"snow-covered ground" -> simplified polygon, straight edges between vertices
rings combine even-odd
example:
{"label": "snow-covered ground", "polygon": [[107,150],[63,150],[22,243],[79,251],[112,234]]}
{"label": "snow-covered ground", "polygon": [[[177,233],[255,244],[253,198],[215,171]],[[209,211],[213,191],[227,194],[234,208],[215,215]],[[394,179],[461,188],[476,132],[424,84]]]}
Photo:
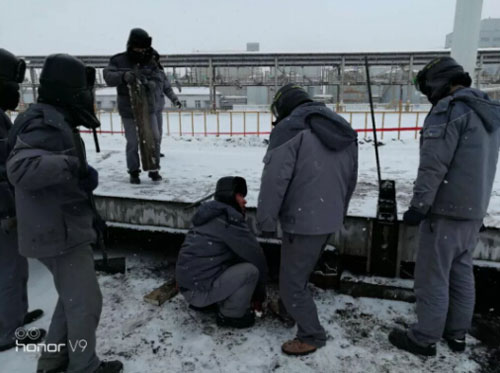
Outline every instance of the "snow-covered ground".
{"label": "snow-covered ground", "polygon": [[[240,372],[282,372],[286,373],[325,372],[353,373],[378,372],[479,372],[488,352],[472,337],[468,337],[469,347],[464,354],[453,354],[444,343],[438,343],[438,356],[434,358],[420,358],[393,348],[387,340],[387,335],[393,326],[404,326],[414,321],[414,305],[401,302],[361,298],[357,299],[334,292],[312,288],[318,308],[320,319],[328,334],[328,344],[313,355],[300,358],[284,356],[280,350],[281,342],[294,337],[295,329],[287,329],[278,321],[269,316],[259,319],[254,328],[247,330],[218,329],[212,316],[199,314],[189,309],[180,294],[160,307],[153,306],[142,301],[144,295],[164,282],[171,275],[172,267],[161,254],[136,251],[139,255],[128,252],[128,273],[124,275],[98,275],[105,302],[97,335],[97,352],[102,359],[121,359],[124,363],[126,373],[203,372],[231,373]],[[29,297],[31,309],[40,307],[45,310],[45,316],[34,324],[38,327],[47,328],[56,302],[56,295],[50,274],[38,261],[30,261]],[[0,353],[0,371],[12,373],[31,373],[35,371],[38,354],[10,351]]]}
{"label": "snow-covered ground", "polygon": [[[249,191],[247,199],[250,207],[256,207],[262,169],[262,161],[266,148],[264,141],[265,137],[163,137],[162,150],[166,156],[161,160],[163,181],[155,186],[143,173],[141,185],[132,185],[128,183],[125,158],[125,138],[121,135],[100,135],[102,153],[95,153],[92,135],[83,134],[86,143],[89,163],[100,171],[100,185],[95,194],[100,195],[134,197],[146,199],[191,202],[199,199],[213,191],[218,178],[230,175],[240,175],[247,179]],[[411,139],[401,140],[391,139],[383,141],[384,145],[379,148],[382,168],[382,178],[394,179],[396,184],[399,217],[407,208],[411,198],[413,182],[417,174],[418,162],[418,140]],[[374,217],[376,213],[377,195],[377,178],[373,142],[360,136],[358,184],[349,208],[349,215]],[[488,214],[484,221],[486,226],[500,228],[500,172],[497,173]]]}

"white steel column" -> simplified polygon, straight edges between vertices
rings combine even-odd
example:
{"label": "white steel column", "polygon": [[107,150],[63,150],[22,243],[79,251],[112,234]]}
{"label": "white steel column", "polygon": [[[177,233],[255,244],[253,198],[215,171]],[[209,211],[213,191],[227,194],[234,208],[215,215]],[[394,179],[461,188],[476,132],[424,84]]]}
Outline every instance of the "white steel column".
{"label": "white steel column", "polygon": [[481,15],[482,10],[483,0],[457,0],[456,7],[453,33],[451,47],[451,55],[456,61],[462,65],[474,81],[476,80],[476,70],[477,52],[479,40]]}

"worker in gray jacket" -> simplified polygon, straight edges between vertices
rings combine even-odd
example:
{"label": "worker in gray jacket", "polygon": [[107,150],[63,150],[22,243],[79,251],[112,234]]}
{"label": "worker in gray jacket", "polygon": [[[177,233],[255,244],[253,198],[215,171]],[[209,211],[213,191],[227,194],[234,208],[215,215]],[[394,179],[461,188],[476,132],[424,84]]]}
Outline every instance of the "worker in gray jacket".
{"label": "worker in gray jacket", "polygon": [[[111,58],[109,64],[103,71],[104,79],[109,87],[117,87],[117,96],[118,110],[123,122],[127,144],[126,149],[126,159],[131,184],[140,184],[140,166],[137,129],[131,104],[128,85],[139,79],[147,82],[146,86],[151,96],[148,100],[151,125],[156,144],[156,156],[159,162],[162,131],[162,110],[165,103],[164,94],[168,97],[176,107],[180,108],[181,104],[174,92],[159,61],[159,55],[152,47],[152,39],[143,29],[136,28],[131,30],[127,45],[127,51],[116,55]],[[149,172],[149,176],[154,182],[162,179],[157,170]]]}
{"label": "worker in gray jacket", "polygon": [[16,118],[14,126],[9,135],[9,145],[12,149],[7,164],[9,181],[14,185],[18,222],[19,251],[23,256],[37,259],[43,263],[52,274],[59,297],[46,339],[46,343],[66,346],[58,352],[44,351],[39,359],[37,373],[43,373],[64,371],[71,372],[121,372],[122,365],[119,361],[101,362],[95,353],[96,341],[95,332],[100,318],[102,299],[94,268],[92,245],[96,242],[95,216],[90,197],[98,182],[97,172],[86,163],[82,140],[76,126],[82,125],[92,129],[100,125],[94,113],[94,94],[95,70],[84,65],[80,60],[65,54],[47,56],[41,73],[38,102]]}
{"label": "worker in gray jacket", "polygon": [[280,274],[280,296],[287,311],[298,325],[297,339],[284,343],[282,349],[286,354],[299,355],[308,354],[323,346],[326,340],[325,332],[319,321],[315,305],[307,286],[308,280],[330,235],[340,230],[357,180],[358,147],[356,133],[345,120],[321,103],[313,102],[302,88],[292,83],[281,88],[274,97],[272,110],[277,119],[269,141],[269,145],[265,156],[257,214],[258,225],[265,236],[274,236],[279,221],[283,231]]}
{"label": "worker in gray jacket", "polygon": [[471,324],[475,300],[472,254],[478,242],[479,231],[488,207],[497,165],[500,142],[500,104],[490,100],[485,93],[471,87],[471,78],[456,61],[449,57],[433,59],[417,74],[418,89],[427,96],[433,106],[424,123],[420,141],[420,163],[409,210],[404,214],[404,222],[409,225],[419,225],[419,240],[416,260],[414,289],[417,300],[417,323],[406,331],[395,329],[389,335],[390,342],[397,347],[421,355],[431,356],[436,354],[436,343],[443,337],[454,352],[465,351],[465,335]]}
{"label": "worker in gray jacket", "polygon": [[216,319],[218,325],[242,328],[253,326],[255,318],[253,309],[261,309],[261,303],[265,300],[266,294],[267,264],[261,248],[245,220],[245,197],[247,193],[246,180],[240,177],[224,177],[217,182],[215,200],[202,204],[193,218],[193,226],[187,235],[179,254],[176,269],[176,277],[181,292],[193,309],[205,311],[219,307]]}
{"label": "worker in gray jacket", "polygon": [[14,195],[14,191],[7,178],[6,165],[8,152],[7,145],[8,134],[12,126],[10,119],[5,113],[6,110],[15,110],[18,105],[20,97],[19,90],[19,83],[23,82],[25,71],[25,62],[4,49],[0,49],[0,352],[15,347],[16,343],[35,343],[43,339],[46,332],[42,329],[38,338],[31,339],[22,333],[16,335],[16,329],[34,321],[43,315],[43,311],[38,309],[28,313],[27,283],[28,279],[28,266],[27,259],[18,253]]}

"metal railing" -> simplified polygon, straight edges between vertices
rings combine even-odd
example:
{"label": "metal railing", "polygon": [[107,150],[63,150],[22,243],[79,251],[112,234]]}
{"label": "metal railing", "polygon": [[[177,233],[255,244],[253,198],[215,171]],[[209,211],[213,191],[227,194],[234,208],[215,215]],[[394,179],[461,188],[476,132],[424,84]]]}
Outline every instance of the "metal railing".
{"label": "metal railing", "polygon": [[[270,134],[274,118],[269,111],[239,111],[219,110],[215,111],[197,110],[166,110],[162,112],[163,126],[163,136],[189,136],[193,137],[200,136],[244,136],[266,136]],[[410,138],[407,134],[411,134],[411,138],[417,138],[427,111],[404,111],[380,110],[375,112],[377,124],[377,130],[380,134],[380,139],[387,137],[387,133],[393,134],[395,139]],[[351,111],[337,113],[346,119],[357,132],[368,138],[372,135],[370,111]],[[105,134],[124,134],[124,127],[117,111],[98,111],[97,115],[102,124],[97,133]]]}

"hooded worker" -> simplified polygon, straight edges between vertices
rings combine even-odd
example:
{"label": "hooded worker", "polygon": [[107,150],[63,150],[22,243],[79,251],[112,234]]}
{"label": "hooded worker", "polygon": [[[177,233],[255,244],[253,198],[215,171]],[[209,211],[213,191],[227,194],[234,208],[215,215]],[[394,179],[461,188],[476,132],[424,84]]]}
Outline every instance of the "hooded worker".
{"label": "hooded worker", "polygon": [[181,292],[192,308],[200,310],[214,309],[217,313],[216,319],[219,326],[242,328],[253,326],[255,319],[253,308],[259,309],[266,296],[267,264],[262,250],[245,220],[245,211],[247,188],[245,179],[238,177],[224,177],[217,182],[215,200],[202,204],[192,220],[192,226],[180,250],[176,268],[176,276]]}
{"label": "hooded worker", "polygon": [[11,121],[4,111],[16,109],[20,100],[19,85],[24,80],[25,70],[25,62],[4,49],[0,49],[0,243],[0,300],[0,352],[15,347],[16,343],[35,343],[41,341],[45,335],[45,331],[40,329],[40,335],[36,338],[30,338],[24,334],[16,334],[16,329],[21,328],[25,325],[34,321],[42,316],[43,311],[38,309],[28,313],[28,296],[27,292],[28,270],[28,264],[27,259],[19,254],[17,240],[17,222],[13,187],[8,182],[6,170],[6,163],[8,155],[7,139],[12,126]]}
{"label": "hooded worker", "polygon": [[321,103],[314,102],[303,88],[292,83],[281,87],[274,97],[271,109],[276,119],[265,156],[257,212],[257,223],[264,236],[272,236],[276,234],[279,222],[283,231],[280,274],[280,297],[287,311],[298,325],[297,338],[282,344],[282,352],[292,355],[304,355],[315,351],[326,344],[326,334],[319,321],[315,305],[307,286],[308,280],[331,234],[341,229],[357,179],[358,156],[357,135],[348,122]]}
{"label": "hooded worker", "polygon": [[[139,157],[139,143],[136,120],[135,120],[129,92],[129,86],[138,80],[143,83],[148,93],[149,124],[153,133],[155,152],[154,156],[158,165],[161,154],[160,150],[162,134],[162,112],[165,102],[165,94],[177,108],[181,108],[181,104],[174,92],[159,60],[159,55],[152,47],[152,39],[145,30],[138,28],[133,28],[130,33],[127,43],[127,50],[112,57],[108,65],[103,72],[104,79],[109,87],[117,87],[118,105],[118,110],[124,126],[126,141],[126,159],[128,171],[130,178],[130,183],[139,185],[141,181],[139,177],[141,167]],[[162,180],[158,170],[151,170],[148,174],[153,181],[158,182]]]}
{"label": "hooded worker", "polygon": [[454,352],[463,352],[466,346],[465,336],[471,325],[475,299],[472,255],[478,241],[479,231],[488,207],[497,165],[500,142],[500,103],[490,100],[486,93],[470,87],[471,81],[468,73],[451,57],[442,57],[431,61],[417,74],[417,88],[428,97],[433,106],[424,123],[420,140],[420,161],[409,209],[404,215],[404,223],[419,226],[419,240],[414,277],[415,281],[414,287],[417,301],[417,323],[406,330],[394,329],[389,336],[390,342],[397,347],[419,355],[436,356],[436,343],[443,337]]}
{"label": "hooded worker", "polygon": [[[96,241],[95,215],[91,204],[90,195],[98,184],[98,172],[87,164],[83,142],[77,129],[80,125],[93,129],[100,124],[94,113],[93,100],[95,70],[74,57],[66,54],[55,54],[47,57],[41,72],[38,103],[17,117],[12,131],[9,135],[9,145],[12,149],[7,164],[8,177],[15,189],[19,239],[19,251],[23,256],[39,259],[52,274],[59,297],[46,339],[46,344],[67,346],[58,352],[44,351],[38,361],[37,373],[61,371],[82,372],[112,373],[121,371],[122,365],[119,361],[103,362],[96,355],[96,331],[102,307],[102,298],[94,267],[92,246]],[[78,341],[86,341],[86,347],[69,348],[71,346],[81,346]]]}

